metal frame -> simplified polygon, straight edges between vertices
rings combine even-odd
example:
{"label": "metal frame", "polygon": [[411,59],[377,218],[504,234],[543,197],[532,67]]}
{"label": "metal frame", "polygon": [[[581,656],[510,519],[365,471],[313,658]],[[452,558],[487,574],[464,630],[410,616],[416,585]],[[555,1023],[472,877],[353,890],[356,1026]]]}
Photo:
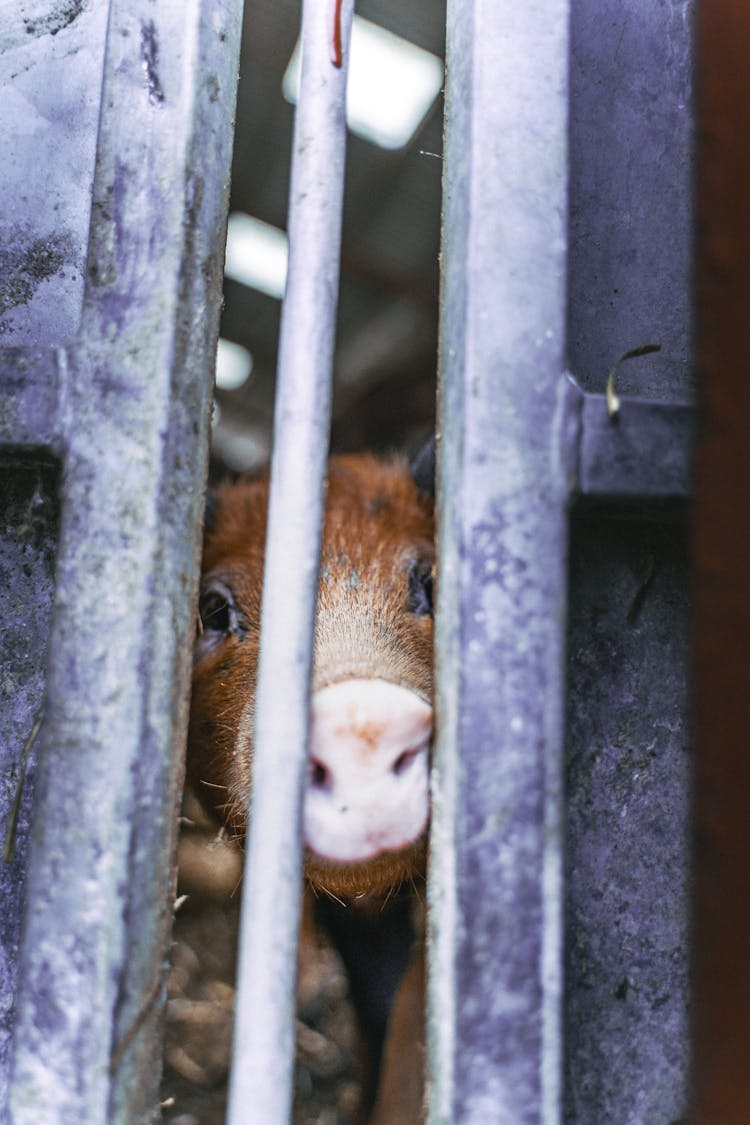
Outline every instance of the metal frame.
{"label": "metal frame", "polygon": [[739,1125],[750,1117],[750,1071],[747,1064],[749,1042],[750,974],[746,953],[750,939],[750,903],[747,866],[747,802],[750,789],[750,758],[747,752],[747,692],[750,673],[750,542],[747,517],[750,477],[747,432],[750,392],[746,373],[750,235],[746,201],[750,185],[750,165],[745,139],[750,122],[750,97],[744,64],[750,45],[750,11],[740,2],[715,8],[704,2],[698,7],[697,98],[698,136],[696,302],[698,368],[701,376],[703,414],[697,461],[693,546],[695,561],[692,670],[696,761],[694,886],[695,902],[692,1029],[695,1053],[693,1123],[703,1125],[718,1121]]}
{"label": "metal frame", "polygon": [[[443,289],[438,427],[441,434],[438,484],[440,580],[437,613],[437,734],[430,881],[431,949],[430,1048],[432,1067],[429,1122],[556,1121],[561,1078],[562,819],[563,683],[567,481],[560,455],[565,398],[560,385],[565,362],[567,165],[567,2],[496,5],[481,2],[449,4],[444,195]],[[496,62],[497,43],[503,43],[503,69]]]}
{"label": "metal frame", "polygon": [[[237,1005],[228,1120],[233,1125],[248,1121],[281,1122],[290,1119],[295,1035],[294,993],[302,872],[302,808],[307,766],[309,691],[323,511],[323,485],[328,447],[335,319],[337,305],[346,130],[345,93],[353,0],[308,0],[303,6],[303,59],[294,134],[288,230],[290,245],[289,275],[282,313],[262,614],[262,642],[259,666],[252,790],[242,908]],[[335,40],[340,44],[340,60],[332,54]]]}
{"label": "metal frame", "polygon": [[[44,718],[38,761],[24,939],[20,953],[14,1053],[7,1112],[14,1122],[131,1122],[155,1111],[160,1070],[160,1010],[165,992],[165,955],[171,929],[176,808],[179,797],[211,391],[210,380],[217,335],[241,13],[237,2],[100,3],[91,7],[106,32],[106,54],[94,53],[87,70],[70,45],[77,33],[88,43],[86,28],[76,29],[77,11],[63,28],[41,21],[37,34],[54,36],[95,106],[101,100],[90,231],[85,216],[71,257],[87,264],[77,313],[74,294],[64,323],[33,324],[28,347],[2,352],[7,402],[0,437],[19,460],[46,448],[62,463],[62,510]],[[69,159],[95,140],[71,118]],[[33,321],[31,306],[17,310],[17,327]],[[66,149],[65,119],[56,125],[55,142]],[[34,79],[42,84],[46,57],[43,50]],[[19,239],[24,238],[26,215],[18,214]]]}
{"label": "metal frame", "polygon": [[[92,4],[101,33],[108,15],[106,62],[93,51],[88,83],[104,80],[85,283],[71,285],[61,317],[32,326],[18,348],[2,350],[8,409],[0,420],[0,439],[21,464],[45,454],[63,467],[63,505],[45,718],[41,740],[9,1109],[15,1122],[128,1122],[150,1113],[156,1094],[159,1004],[171,914],[169,871],[174,837],[209,403],[208,371],[215,343],[240,14],[236,2]],[[682,502],[690,491],[693,407],[626,396],[615,419],[603,398],[565,377],[571,314],[568,235],[569,4],[564,0],[499,5],[489,0],[453,0],[449,7],[440,398],[438,708],[431,884],[430,1122],[558,1122],[563,1108],[563,690],[569,506],[574,502]],[[291,1099],[294,951],[300,877],[299,827],[337,275],[343,166],[345,72],[330,61],[339,5],[308,1],[290,216],[290,283],[283,317],[248,874],[241,961],[230,1120],[284,1121]],[[90,220],[78,215],[76,269]],[[340,11],[344,61],[352,3]],[[11,889],[21,901],[24,875],[18,870]],[[37,704],[23,700],[28,731]],[[15,769],[22,739],[7,756]]]}
{"label": "metal frame", "polygon": [[[439,584],[436,626],[438,731],[433,801],[429,1030],[431,1123],[558,1122],[565,1111],[578,1120],[631,1119],[637,1105],[667,1115],[684,1100],[687,1082],[685,966],[687,955],[685,754],[674,737],[665,749],[662,781],[673,805],[635,801],[644,843],[658,847],[658,817],[678,817],[668,859],[680,869],[670,888],[670,921],[653,941],[654,905],[648,892],[632,897],[633,957],[668,992],[671,1039],[661,1042],[651,1091],[640,1050],[620,1063],[621,1083],[608,1083],[586,1037],[576,1033],[567,1005],[586,1020],[580,980],[567,981],[563,1024],[563,927],[573,904],[594,935],[607,913],[588,907],[585,888],[563,886],[564,647],[568,588],[569,510],[607,509],[610,515],[683,513],[690,492],[694,407],[672,400],[680,376],[671,354],[662,378],[670,393],[665,402],[626,394],[613,417],[604,394],[582,389],[565,369],[602,349],[599,309],[587,265],[622,284],[635,303],[605,313],[611,330],[636,332],[649,310],[638,296],[633,253],[652,221],[627,185],[618,196],[596,156],[598,195],[582,217],[580,192],[588,186],[579,166],[569,220],[567,138],[571,136],[579,164],[598,135],[586,116],[599,95],[587,63],[587,37],[597,18],[587,3],[578,4],[572,24],[578,72],[569,72],[569,3],[493,4],[484,0],[453,0],[448,5],[441,343],[439,394]],[[647,253],[658,258],[663,238],[675,238],[674,261],[663,255],[666,279],[657,316],[684,355],[683,319],[689,317],[687,255],[689,200],[684,155],[672,136],[665,159],[680,169],[672,220]],[[633,1033],[655,1047],[659,1024],[650,1008],[651,979],[642,997],[607,1027],[608,1005],[621,1003],[598,980],[588,1002],[601,1010],[597,1028],[616,1052]],[[670,89],[657,125],[643,142],[658,151],[666,121],[683,137],[685,71],[677,66],[663,77]],[[593,849],[606,849],[606,827],[589,832],[570,793],[574,832]],[[682,23],[654,48],[684,61],[690,42]],[[668,668],[664,685],[672,709],[684,705],[684,675]],[[568,1072],[572,1064],[591,1068],[583,1105]],[[643,341],[609,337],[600,386],[617,351]],[[625,100],[631,130],[642,128],[641,106]],[[616,224],[630,207],[640,218],[622,231]],[[667,970],[663,943],[679,945]],[[664,626],[657,607],[643,629]],[[637,50],[639,38],[628,31],[625,52]],[[605,150],[613,166],[621,156],[612,145]],[[569,222],[579,241],[567,251]],[[606,788],[596,792],[605,820]],[[632,869],[647,875],[641,854]],[[600,238],[613,225],[612,247]],[[612,17],[625,34],[627,17]],[[578,113],[569,132],[568,110]]]}

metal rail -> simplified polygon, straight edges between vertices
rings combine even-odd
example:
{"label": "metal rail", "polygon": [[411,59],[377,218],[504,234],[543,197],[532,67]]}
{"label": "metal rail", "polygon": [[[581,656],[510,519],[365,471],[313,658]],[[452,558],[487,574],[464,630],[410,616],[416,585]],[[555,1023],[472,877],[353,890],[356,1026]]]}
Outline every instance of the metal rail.
{"label": "metal rail", "polygon": [[478,0],[453,0],[448,7],[448,40],[440,379],[439,544],[441,570],[437,619],[437,737],[431,869],[431,990],[430,994],[431,1124],[558,1121],[561,1088],[562,792],[564,619],[566,594],[567,483],[559,458],[566,403],[562,383],[565,360],[567,165],[567,2],[492,5]]}
{"label": "metal rail", "polygon": [[[0,351],[0,362],[7,371],[1,440],[21,457],[50,449],[62,463],[62,507],[44,714],[39,746],[24,939],[18,957],[18,990],[8,1105],[0,1104],[0,1119],[54,1125],[143,1121],[159,1100],[161,1009],[165,993],[164,961],[171,933],[176,817],[181,781],[214,355],[216,346],[241,13],[235,0],[164,0],[160,3],[96,0],[34,22],[19,15],[7,35],[25,55],[10,68],[25,98],[46,100],[51,89],[59,111],[30,130],[25,115],[13,156],[50,205],[35,208],[36,230],[17,198],[3,214],[15,222],[20,270],[39,283],[38,299],[12,308],[14,349]],[[33,271],[44,235],[45,267],[61,266],[50,282]],[[60,177],[36,175],[49,143]],[[55,214],[60,226],[51,232],[42,227]],[[67,67],[76,92],[68,101]],[[211,74],[210,98],[202,83]]]}
{"label": "metal rail", "polygon": [[[289,273],[282,315],[262,616],[262,633],[254,746],[252,796],[243,892],[237,1002],[228,1119],[230,1125],[252,1122],[282,1125],[290,1116],[294,1051],[294,990],[301,882],[301,818],[306,762],[313,623],[317,595],[324,478],[329,432],[332,366],[338,284],[345,149],[345,88],[353,0],[309,0],[303,5],[301,82],[295,121],[289,216]],[[341,59],[336,59],[336,43],[341,45]]]}

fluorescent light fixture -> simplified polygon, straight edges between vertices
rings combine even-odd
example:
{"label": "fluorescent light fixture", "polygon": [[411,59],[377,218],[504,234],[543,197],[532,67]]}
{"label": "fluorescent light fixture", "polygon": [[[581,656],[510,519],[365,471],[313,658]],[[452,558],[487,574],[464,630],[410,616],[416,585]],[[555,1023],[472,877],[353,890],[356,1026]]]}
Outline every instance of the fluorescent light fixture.
{"label": "fluorescent light fixture", "polygon": [[216,374],[216,387],[226,390],[233,390],[238,388],[246,382],[252,370],[253,362],[251,353],[241,345],[219,337],[217,351]]}
{"label": "fluorescent light fixture", "polygon": [[[438,57],[356,14],[353,21],[347,92],[347,122],[353,132],[384,148],[395,149],[404,146],[411,138],[438,94],[443,82],[443,63]],[[301,44],[298,40],[283,78],[282,91],[287,100],[295,104],[298,97]]]}
{"label": "fluorescent light fixture", "polygon": [[283,297],[286,281],[288,250],[287,236],[282,230],[241,212],[234,212],[229,216],[226,247],[225,274],[232,279],[277,298]]}

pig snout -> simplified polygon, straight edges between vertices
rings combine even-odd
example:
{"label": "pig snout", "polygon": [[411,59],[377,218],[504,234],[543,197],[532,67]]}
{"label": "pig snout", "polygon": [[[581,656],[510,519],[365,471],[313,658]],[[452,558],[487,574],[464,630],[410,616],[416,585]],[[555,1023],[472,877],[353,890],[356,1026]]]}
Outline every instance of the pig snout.
{"label": "pig snout", "polygon": [[305,799],[304,830],[306,848],[325,860],[344,863],[363,862],[384,852],[404,849],[418,840],[426,827],[428,816],[429,753],[432,733],[432,709],[420,696],[401,686],[379,679],[351,679],[321,688],[312,697],[309,780]]}

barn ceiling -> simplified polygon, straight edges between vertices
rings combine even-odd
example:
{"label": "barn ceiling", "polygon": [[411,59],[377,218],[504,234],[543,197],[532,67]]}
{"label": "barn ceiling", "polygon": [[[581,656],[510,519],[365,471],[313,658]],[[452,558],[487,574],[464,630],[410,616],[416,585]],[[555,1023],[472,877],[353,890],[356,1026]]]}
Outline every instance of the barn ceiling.
{"label": "barn ceiling", "polygon": [[[332,445],[335,449],[415,447],[433,424],[437,326],[439,226],[441,185],[442,97],[438,97],[412,140],[403,149],[385,150],[349,132],[342,251],[342,272],[337,339]],[[300,4],[291,0],[247,0],[243,34],[230,211],[240,211],[285,229],[294,108],[282,96],[282,78],[299,34]],[[254,365],[248,382],[233,391],[217,389],[217,417],[214,427],[214,470],[251,468],[268,458],[280,309],[280,301],[226,277],[221,336],[250,350]],[[445,0],[359,0],[357,13],[441,57],[444,52]]]}

